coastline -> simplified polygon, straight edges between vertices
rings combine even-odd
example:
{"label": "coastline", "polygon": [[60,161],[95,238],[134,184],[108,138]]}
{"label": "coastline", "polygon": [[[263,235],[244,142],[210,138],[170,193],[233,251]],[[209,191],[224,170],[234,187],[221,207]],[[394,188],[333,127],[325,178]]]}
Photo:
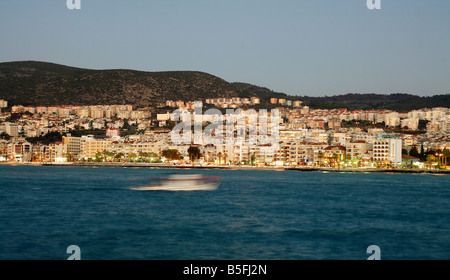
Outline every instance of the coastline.
{"label": "coastline", "polygon": [[397,169],[375,168],[346,168],[316,167],[303,167],[281,166],[248,166],[226,165],[180,165],[160,163],[142,163],[136,162],[132,163],[108,162],[80,162],[56,163],[47,162],[49,163],[35,162],[24,163],[16,162],[1,162],[0,166],[4,165],[19,166],[64,166],[87,167],[140,167],[151,168],[174,169],[217,169],[240,170],[263,170],[286,171],[315,172],[337,172],[360,173],[410,173],[417,174],[421,173],[438,174],[450,174],[450,169]]}

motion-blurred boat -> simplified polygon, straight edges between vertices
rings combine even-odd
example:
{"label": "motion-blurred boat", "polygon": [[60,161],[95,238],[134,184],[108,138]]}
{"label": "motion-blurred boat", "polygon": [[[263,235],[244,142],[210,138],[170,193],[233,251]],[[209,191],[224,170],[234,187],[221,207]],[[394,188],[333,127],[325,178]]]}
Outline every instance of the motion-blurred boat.
{"label": "motion-blurred boat", "polygon": [[165,191],[188,191],[217,190],[220,178],[221,177],[215,176],[205,176],[198,174],[172,174],[167,177],[161,180],[160,184],[154,184],[142,186],[135,186],[130,189],[137,190],[142,190]]}

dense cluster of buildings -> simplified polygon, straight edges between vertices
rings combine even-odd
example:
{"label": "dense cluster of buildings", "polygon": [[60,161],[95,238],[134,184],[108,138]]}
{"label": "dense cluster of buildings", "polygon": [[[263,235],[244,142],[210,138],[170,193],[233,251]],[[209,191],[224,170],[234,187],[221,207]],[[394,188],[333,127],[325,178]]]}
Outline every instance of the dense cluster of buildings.
{"label": "dense cluster of buildings", "polygon": [[[239,108],[242,106],[252,106],[256,105],[261,104],[261,99],[255,96],[254,97],[246,98],[237,97],[227,98],[224,97],[220,98],[208,98],[204,100],[205,104],[209,104],[219,108]],[[270,98],[268,102],[272,105],[289,106],[296,108],[300,108],[303,102],[299,100],[288,100],[284,98]],[[186,102],[181,100],[175,101],[171,100],[167,100],[165,105],[169,107],[175,107],[179,108],[194,109],[194,102],[190,101]]]}
{"label": "dense cluster of buildings", "polygon": [[[5,112],[0,113],[0,161],[33,162],[106,161],[171,161],[175,159],[165,158],[163,150],[176,150],[179,155],[176,159],[179,163],[189,161],[189,148],[195,146],[200,150],[201,156],[197,161],[202,164],[232,164],[318,166],[353,166],[357,167],[390,166],[398,166],[413,158],[404,156],[401,151],[413,149],[438,150],[450,150],[450,109],[443,107],[402,112],[383,110],[357,110],[335,109],[331,110],[319,109],[313,110],[299,102],[274,98],[269,102],[276,105],[278,119],[269,119],[267,134],[271,137],[269,142],[224,141],[224,126],[218,126],[213,129],[207,130],[212,121],[211,116],[204,115],[200,118],[203,131],[216,141],[202,143],[196,142],[192,132],[192,142],[180,144],[173,141],[173,130],[166,125],[175,118],[172,111],[134,110],[131,105],[73,106],[13,106]],[[245,104],[247,108],[262,102],[257,98],[216,98],[202,101],[220,108],[239,108]],[[192,116],[191,121],[199,119],[194,112],[195,102],[167,101],[166,106],[181,109]],[[259,120],[249,119],[244,116],[245,124],[252,124],[256,130],[251,130],[251,126],[244,126],[244,138],[254,136],[259,139],[262,125]],[[46,135],[52,132],[57,132],[64,135],[60,141],[49,143],[40,143],[28,139]],[[407,128],[411,132],[418,131],[420,121],[426,121],[426,133],[386,133],[386,128],[395,127]],[[97,129],[105,132],[101,135],[84,135],[77,137],[73,136],[75,131]],[[358,127],[359,122],[373,124],[372,127]],[[0,99],[0,108],[8,108],[8,103]],[[234,136],[239,128],[234,123],[231,129]],[[229,116],[225,115],[215,116],[225,121]],[[354,122],[354,126],[343,125],[344,122]],[[130,130],[131,125],[135,133],[122,133]],[[245,115],[246,111],[239,112]]]}

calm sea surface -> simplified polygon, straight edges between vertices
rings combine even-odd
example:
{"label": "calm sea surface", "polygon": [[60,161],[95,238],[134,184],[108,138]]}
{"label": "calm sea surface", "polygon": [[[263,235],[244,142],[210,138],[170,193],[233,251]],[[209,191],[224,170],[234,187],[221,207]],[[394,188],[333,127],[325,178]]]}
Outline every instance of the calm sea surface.
{"label": "calm sea surface", "polygon": [[[69,244],[81,247],[81,259],[169,259],[173,260],[214,259],[246,260],[251,259],[279,260],[296,259],[366,259],[371,255],[366,253],[368,245],[378,245],[381,250],[381,259],[450,259],[450,179],[449,175],[406,174],[336,173],[253,170],[174,170],[141,168],[0,166],[0,259],[67,259],[70,255],[65,252]],[[145,185],[151,176],[163,176],[174,172],[223,176],[218,190],[199,192],[158,192],[129,190],[130,186]]]}

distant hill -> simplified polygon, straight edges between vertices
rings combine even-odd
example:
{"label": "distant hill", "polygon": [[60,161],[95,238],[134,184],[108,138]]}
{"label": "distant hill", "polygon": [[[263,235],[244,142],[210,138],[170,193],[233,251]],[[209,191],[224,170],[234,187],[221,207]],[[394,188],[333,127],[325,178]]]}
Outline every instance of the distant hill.
{"label": "distant hill", "polygon": [[262,100],[267,101],[272,97],[277,98],[283,98],[290,99],[292,98],[296,99],[300,98],[297,96],[293,96],[289,97],[286,93],[275,92],[267,88],[246,83],[238,82],[233,82],[232,85],[244,91],[243,92],[243,93],[251,96],[257,96],[261,98]]}
{"label": "distant hill", "polygon": [[17,62],[0,63],[0,99],[8,100],[10,104],[33,105],[82,105],[115,104],[131,104],[137,106],[151,106],[167,100],[195,100],[201,98],[232,97],[243,95],[241,90],[222,79],[206,73],[191,71],[149,72],[126,70],[94,70],[78,68],[43,62],[25,61]]}
{"label": "distant hill", "polygon": [[398,111],[407,111],[424,108],[443,107],[450,107],[450,94],[438,95],[427,97],[422,97],[414,95],[401,93],[395,93],[387,95],[381,94],[370,94],[350,93],[342,95],[320,97],[300,96],[294,96],[283,93],[273,91],[267,88],[245,83],[231,83],[235,86],[243,90],[247,94],[259,96],[263,102],[268,102],[271,97],[282,98],[288,100],[302,100],[303,104],[317,109],[327,109],[346,108],[349,110],[363,109],[361,110],[380,109],[386,109]]}
{"label": "distant hill", "polygon": [[414,95],[397,93],[388,95],[351,93],[328,97],[292,96],[263,87],[241,82],[230,83],[220,78],[207,73],[192,71],[147,72],[121,69],[111,70],[95,70],[78,68],[45,62],[30,61],[12,62],[0,63],[0,99],[5,99],[12,105],[73,105],[130,104],[139,107],[154,106],[167,100],[177,100],[192,101],[201,99],[223,97],[244,97],[259,96],[264,104],[272,97],[283,98],[290,100],[302,100],[304,104],[314,108],[330,109],[334,108],[361,109],[389,109],[399,111],[406,111],[428,107],[450,107],[450,94],[438,95],[430,97],[422,97]]}
{"label": "distant hill", "polygon": [[409,111],[423,108],[444,107],[450,108],[450,94],[437,95],[429,97],[424,97],[408,94],[403,94],[399,93],[386,95],[378,94],[363,94],[347,93],[349,94],[327,97],[310,97],[306,96],[296,97],[305,102],[303,103],[313,108],[333,109],[334,108],[346,108],[350,110],[361,109],[365,110],[374,109],[387,109],[397,111]]}

